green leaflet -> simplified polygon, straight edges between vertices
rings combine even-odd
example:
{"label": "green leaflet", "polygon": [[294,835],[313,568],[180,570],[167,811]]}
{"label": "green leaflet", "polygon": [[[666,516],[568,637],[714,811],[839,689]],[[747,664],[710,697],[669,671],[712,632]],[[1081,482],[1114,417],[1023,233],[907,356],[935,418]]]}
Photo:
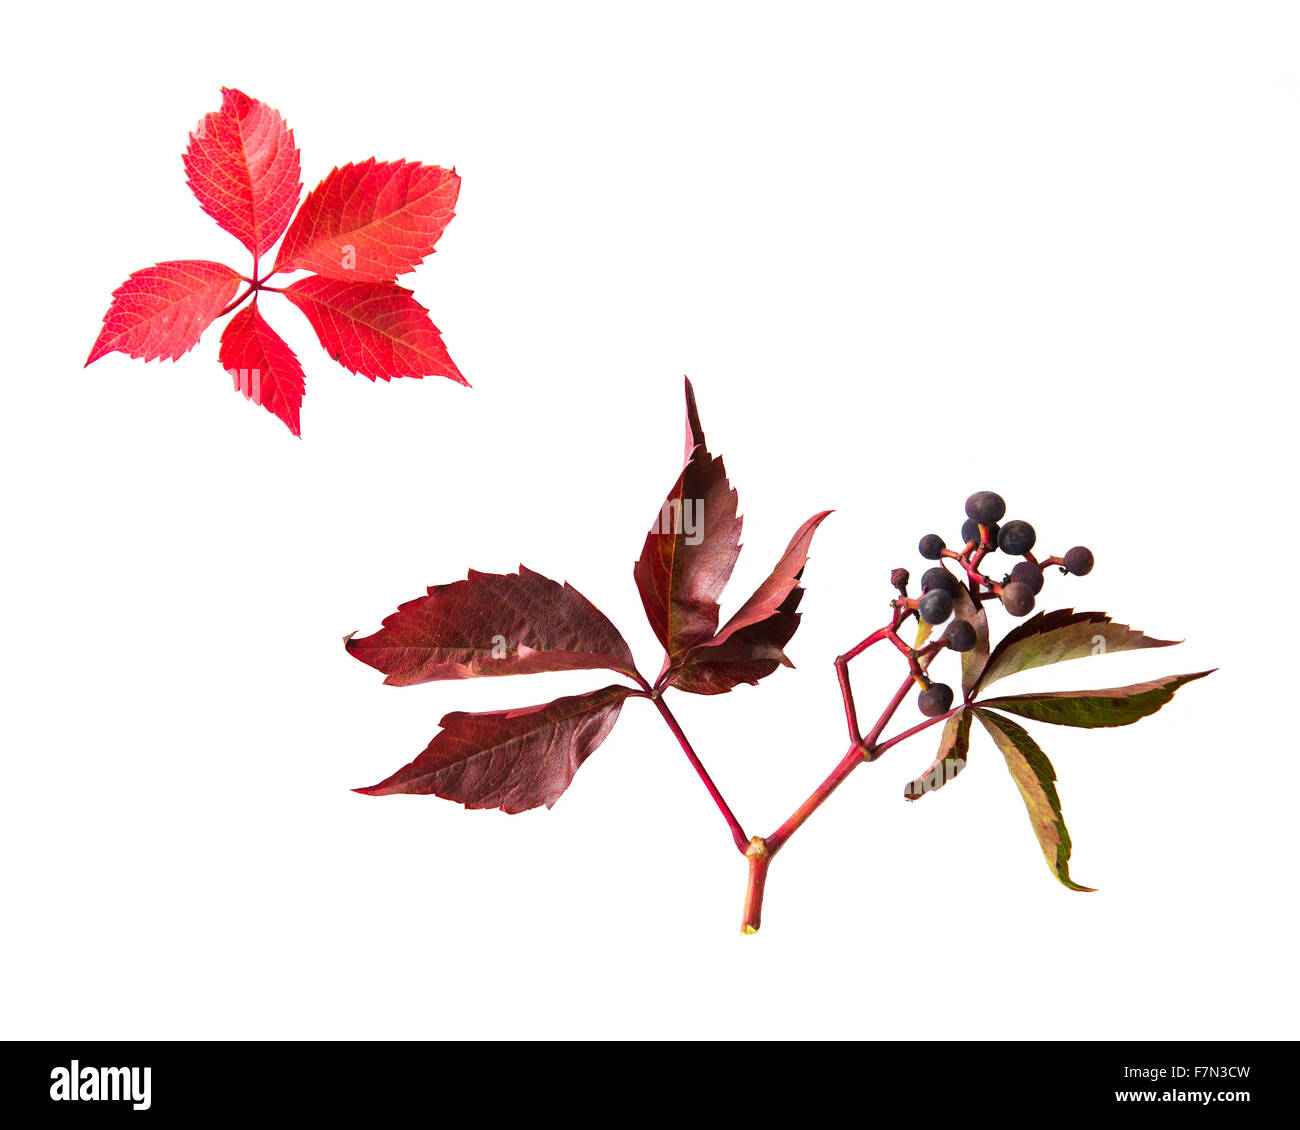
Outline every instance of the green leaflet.
{"label": "green leaflet", "polygon": [[1062,884],[1075,891],[1093,891],[1071,880],[1068,866],[1071,853],[1071,841],[1063,819],[1059,797],[1054,784],[1056,776],[1051,762],[1026,731],[1015,722],[979,707],[975,712],[1002,754],[1024,801],[1032,825],[1047,863]]}
{"label": "green leaflet", "polygon": [[922,775],[908,783],[904,789],[904,799],[913,801],[928,793],[941,788],[965,768],[968,753],[971,711],[963,710],[949,718],[942,732],[938,753],[934,761]]}
{"label": "green leaflet", "polygon": [[1112,623],[1106,614],[1099,612],[1075,612],[1069,608],[1036,615],[1007,634],[993,651],[975,685],[981,689],[1008,675],[1032,668],[1088,656],[1144,648],[1170,646],[1177,642],[1155,639],[1123,624]]}
{"label": "green leaflet", "polygon": [[968,588],[963,583],[954,602],[954,618],[964,620],[972,624],[976,631],[976,646],[961,655],[963,697],[969,697],[975,687],[980,674],[985,667],[989,658],[990,646],[987,615],[982,605],[976,610]]}
{"label": "green leaflet", "polygon": [[1047,692],[998,697],[981,701],[980,706],[992,707],[1030,719],[1054,724],[1081,727],[1111,727],[1131,724],[1157,711],[1171,700],[1176,690],[1186,683],[1204,677],[1213,672],[1202,672],[1175,676],[1114,688],[1065,692]]}

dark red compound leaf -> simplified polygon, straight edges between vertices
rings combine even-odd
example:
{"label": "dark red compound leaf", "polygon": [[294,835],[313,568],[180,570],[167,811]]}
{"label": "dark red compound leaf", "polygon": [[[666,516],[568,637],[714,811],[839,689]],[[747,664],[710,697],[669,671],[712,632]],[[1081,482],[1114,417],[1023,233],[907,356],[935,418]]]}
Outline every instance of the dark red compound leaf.
{"label": "dark red compound leaf", "polygon": [[304,373],[294,353],[262,317],[255,299],[251,304],[236,312],[224,329],[220,344],[219,361],[234,383],[234,387],[252,401],[266,408],[287,425],[293,435],[300,435],[300,409],[305,390]]}
{"label": "dark red compound leaf", "polygon": [[285,237],[276,259],[276,272],[306,270],[337,280],[385,282],[414,269],[431,253],[453,215],[461,180],[454,170],[407,161],[379,162],[372,159],[334,169],[308,196]]}
{"label": "dark red compound leaf", "polygon": [[285,231],[301,194],[299,153],[291,132],[277,111],[235,89],[223,88],[221,109],[205,115],[192,135],[183,160],[188,182],[203,210],[243,243],[256,259],[267,253]]}
{"label": "dark red compound leaf", "polygon": [[373,380],[405,377],[444,376],[460,384],[469,385],[448,354],[439,331],[410,291],[391,283],[343,282],[312,275],[293,283],[282,292],[306,315],[326,351],[348,370]]}
{"label": "dark red compound leaf", "polygon": [[805,567],[812,538],[820,524],[832,511],[827,510],[819,513],[806,521],[795,533],[777,565],[765,580],[713,639],[701,646],[710,647],[720,646],[741,630],[758,624],[775,614],[798,583]]}
{"label": "dark red compound leaf", "polygon": [[518,574],[494,574],[471,571],[466,580],[429,588],[428,595],[401,605],[374,635],[345,639],[346,648],[353,656],[384,673],[388,685],[405,686],[438,680],[511,675],[563,670],[610,669],[637,678],[630,649],[614,625],[577,590],[521,566]]}
{"label": "dark red compound leaf", "polygon": [[238,290],[241,277],[233,268],[209,260],[166,261],[132,274],[114,292],[112,302],[85,365],[115,350],[138,360],[177,359],[196,345],[204,331],[231,301]]}
{"label": "dark red compound leaf", "polygon": [[415,760],[378,785],[356,790],[369,796],[399,793],[434,794],[472,808],[496,808],[514,814],[544,805],[550,808],[570,784],[579,767],[609,734],[627,697],[638,692],[629,687],[611,686],[585,694],[561,698],[547,704],[505,711],[476,713],[454,712],[441,719],[441,730]]}
{"label": "dark red compound leaf", "polygon": [[753,685],[782,666],[794,666],[782,651],[798,627],[801,615],[796,611],[805,591],[796,585],[775,613],[763,620],[735,632],[717,646],[702,645],[690,651],[677,671],[668,676],[667,684],[681,691],[705,695],[726,693],[742,683]]}
{"label": "dark red compound leaf", "polygon": [[675,663],[690,648],[712,637],[718,626],[720,598],[739,556],[742,521],[737,512],[737,495],[728,482],[722,459],[711,456],[707,449],[690,380],[686,381],[687,419],[686,464],[655,519],[633,571],[649,623],[666,651],[669,663]]}
{"label": "dark red compound leaf", "polygon": [[707,694],[724,693],[740,683],[755,684],[782,665],[793,666],[782,650],[798,628],[799,616],[796,610],[803,594],[799,585],[813,534],[831,511],[824,511],[805,522],[795,534],[774,570],[716,636],[691,649],[675,669],[670,669],[660,682],[694,693]]}

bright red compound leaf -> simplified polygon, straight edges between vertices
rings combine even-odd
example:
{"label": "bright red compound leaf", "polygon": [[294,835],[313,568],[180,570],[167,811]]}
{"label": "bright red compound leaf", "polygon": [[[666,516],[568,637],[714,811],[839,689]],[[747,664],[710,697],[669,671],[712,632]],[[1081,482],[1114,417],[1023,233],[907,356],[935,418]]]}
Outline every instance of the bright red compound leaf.
{"label": "bright red compound leaf", "polygon": [[188,182],[203,210],[243,244],[257,260],[269,250],[285,231],[301,194],[299,153],[290,130],[277,111],[235,89],[223,88],[221,110],[206,114],[193,134],[183,160]]}
{"label": "bright red compound leaf", "polygon": [[432,794],[462,803],[469,808],[496,808],[514,814],[543,805],[551,807],[571,782],[578,769],[607,736],[632,689],[615,685],[581,695],[561,698],[547,704],[513,710],[477,713],[454,712],[441,719],[441,730],[417,758],[382,783],[355,791],[370,795],[402,793]]}
{"label": "bright red compound leaf", "polygon": [[[373,158],[334,169],[293,215],[301,194],[299,154],[290,131],[278,111],[236,89],[223,88],[221,108],[202,117],[183,156],[188,182],[203,210],[252,254],[248,276],[220,263],[196,260],[169,261],[133,274],[117,290],[86,364],[115,351],[146,360],[179,357],[196,345],[205,329],[219,316],[234,313],[222,336],[218,358],[240,392],[268,409],[298,436],[305,378],[296,356],[264,318],[256,303],[262,293],[283,293],[306,314],[326,350],[347,369],[373,380],[437,375],[468,386],[449,354],[439,331],[410,291],[391,282],[427,258],[453,216],[461,180],[453,170],[409,161],[379,162]],[[284,287],[268,285],[274,275],[307,268],[318,272]],[[274,268],[259,276],[260,261],[285,237]]]}
{"label": "bright red compound leaf", "polygon": [[143,360],[177,359],[196,345],[204,331],[236,295],[241,276],[231,268],[208,260],[167,261],[134,273],[114,291],[112,304],[104,317],[102,329],[86,362],[86,366],[114,350]]}
{"label": "bright red compound leaf", "polygon": [[327,277],[347,281],[385,282],[414,269],[429,255],[453,216],[461,178],[452,170],[405,161],[381,162],[371,160],[334,169],[307,197],[281,245],[276,262],[276,271],[310,270]]}
{"label": "bright red compound leaf", "polygon": [[235,388],[255,403],[266,408],[285,423],[294,435],[300,435],[299,413],[305,389],[304,375],[296,356],[289,347],[260,315],[254,300],[235,314],[227,324],[221,339],[219,360],[234,383]]}
{"label": "bright red compound leaf", "polygon": [[437,327],[429,319],[427,310],[416,301],[411,291],[390,283],[343,282],[311,275],[292,284],[283,292],[307,317],[326,351],[348,370],[370,378],[388,380],[398,377],[444,376],[463,385],[469,385],[448,354]]}

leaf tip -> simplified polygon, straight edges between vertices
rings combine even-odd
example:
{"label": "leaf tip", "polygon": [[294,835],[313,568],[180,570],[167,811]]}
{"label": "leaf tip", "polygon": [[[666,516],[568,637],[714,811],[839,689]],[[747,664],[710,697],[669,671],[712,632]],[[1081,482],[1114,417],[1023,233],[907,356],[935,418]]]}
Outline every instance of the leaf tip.
{"label": "leaf tip", "polygon": [[83,366],[83,369],[95,361],[106,355],[111,349],[104,347],[102,342],[103,334],[98,337],[91,350],[86,361]]}

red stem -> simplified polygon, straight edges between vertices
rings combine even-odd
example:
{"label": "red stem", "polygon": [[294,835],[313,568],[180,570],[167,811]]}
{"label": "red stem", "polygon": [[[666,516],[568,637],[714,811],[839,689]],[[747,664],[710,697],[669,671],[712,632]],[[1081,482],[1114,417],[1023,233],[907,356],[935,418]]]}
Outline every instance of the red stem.
{"label": "red stem", "polygon": [[861,735],[856,712],[856,708],[848,673],[847,658],[842,655],[834,661],[841,692],[851,744],[857,745],[861,743]]}
{"label": "red stem", "polygon": [[750,848],[750,842],[742,827],[693,749],[677,721],[669,709],[661,694],[652,691],[646,686],[649,696],[674,735],[728,824],[737,848],[743,855]]}
{"label": "red stem", "polygon": [[822,783],[779,828],[763,841],[769,855],[774,855],[793,834],[865,758],[863,745],[854,743],[837,766]]}
{"label": "red stem", "polygon": [[253,264],[252,278],[240,275],[241,279],[249,284],[247,289],[215,316],[218,318],[223,317],[236,309],[246,301],[250,295],[262,290],[278,293],[283,293],[283,288],[278,288],[265,285],[266,280],[281,272],[274,270],[270,271],[266,276],[258,277],[258,270],[259,260],[255,256]]}
{"label": "red stem", "polygon": [[872,760],[881,756],[891,748],[902,741],[930,727],[946,720],[963,710],[968,708],[971,704],[963,701],[944,714],[927,719],[904,732],[882,743],[874,748]]}
{"label": "red stem", "polygon": [[[892,697],[866,737],[855,741],[831,773],[778,829],[766,838],[755,837],[746,851],[750,866],[741,933],[756,933],[761,923],[761,912],[767,874],[771,860],[790,838],[860,764],[875,760],[894,745],[948,718],[970,704],[963,702],[942,716],[928,719],[886,742],[877,744],[880,736],[915,684],[915,675],[909,670],[909,675]],[[918,658],[927,661],[922,667],[943,647],[942,641],[935,641],[918,654]],[[846,674],[837,659],[837,667],[846,678]],[[846,709],[850,707],[851,696],[846,696]],[[893,635],[892,626],[887,633]]]}
{"label": "red stem", "polygon": [[915,684],[911,673],[889,702],[866,738],[854,743],[828,777],[779,828],[763,841],[769,856],[774,856],[790,837],[835,790],[860,763],[876,759],[875,742]]}
{"label": "red stem", "polygon": [[892,635],[901,621],[896,611],[893,623],[878,629],[834,661],[843,701],[851,743],[860,744],[862,740],[848,670],[848,663],[876,643]]}
{"label": "red stem", "polygon": [[236,309],[257,289],[257,285],[254,283],[216,315],[216,319],[222,317]]}
{"label": "red stem", "polygon": [[766,878],[771,856],[761,839],[755,838],[746,854],[749,861],[749,873],[742,924],[742,934],[752,934],[757,932],[761,924],[762,904]]}

